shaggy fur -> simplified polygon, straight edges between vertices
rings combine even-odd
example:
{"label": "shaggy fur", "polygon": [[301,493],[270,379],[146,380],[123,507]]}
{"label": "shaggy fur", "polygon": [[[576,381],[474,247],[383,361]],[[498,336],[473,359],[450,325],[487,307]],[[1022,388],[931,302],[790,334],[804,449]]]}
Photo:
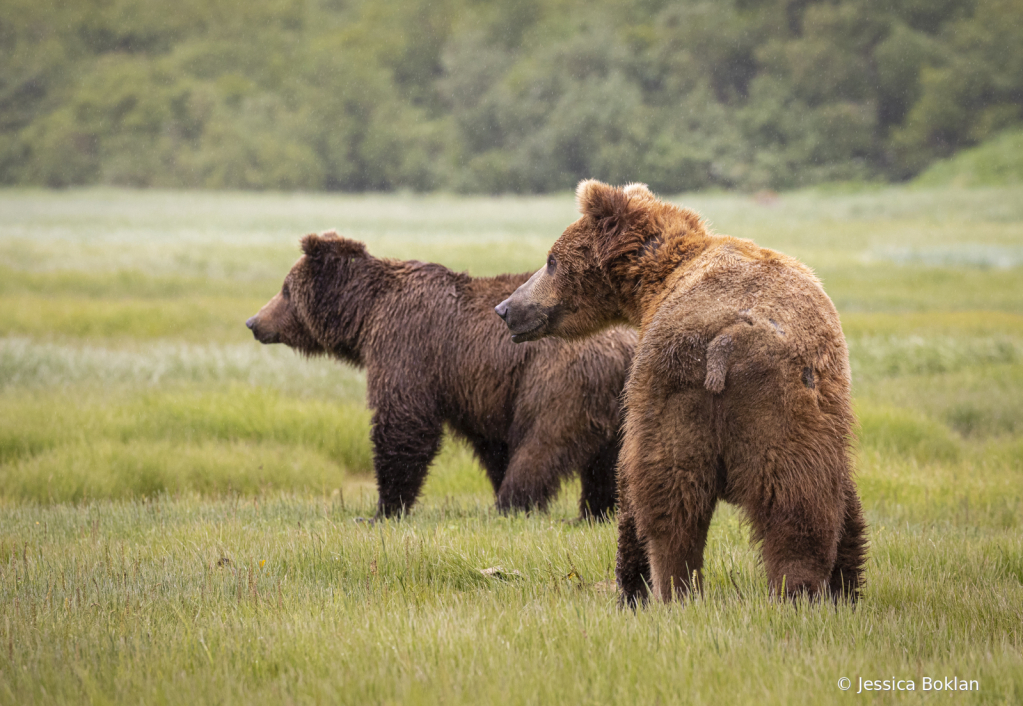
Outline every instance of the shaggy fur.
{"label": "shaggy fur", "polygon": [[284,343],[306,354],[326,354],[367,370],[368,404],[374,412],[372,427],[375,472],[379,491],[378,515],[392,516],[409,510],[417,498],[431,462],[440,446],[444,424],[470,444],[492,484],[501,510],[545,508],[565,478],[578,469],[582,480],[581,516],[602,518],[613,508],[616,495],[614,473],[619,451],[620,397],[634,350],[636,335],[627,329],[614,329],[586,342],[551,341],[526,348],[512,344],[491,309],[526,280],[527,274],[475,279],[434,264],[373,258],[362,244],[330,233],[303,238],[303,255],[285,279],[282,290],[247,323],[261,343]]}
{"label": "shaggy fur", "polygon": [[586,180],[576,192],[581,216],[552,246],[547,265],[497,308],[518,342],[550,335],[572,339],[592,335],[611,324],[625,322],[640,330],[640,341],[626,389],[626,418],[619,472],[619,546],[617,576],[624,603],[645,600],[648,585],[662,601],[699,587],[707,531],[718,499],[743,507],[761,548],[772,591],[816,595],[825,590],[855,599],[860,587],[866,548],[864,524],[847,454],[853,426],[848,355],[837,312],[814,274],[798,261],[745,240],[711,234],[695,212],[657,200],[642,184],[616,188]]}

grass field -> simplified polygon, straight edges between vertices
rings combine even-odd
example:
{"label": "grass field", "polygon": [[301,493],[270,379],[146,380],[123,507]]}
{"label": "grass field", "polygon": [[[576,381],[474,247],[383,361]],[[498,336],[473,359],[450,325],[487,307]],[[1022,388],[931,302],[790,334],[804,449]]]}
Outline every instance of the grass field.
{"label": "grass field", "polygon": [[[578,485],[566,486],[550,515],[504,517],[492,511],[490,486],[463,446],[447,441],[419,505],[408,519],[371,526],[352,521],[375,508],[363,377],[358,371],[254,343],[243,322],[276,292],[304,233],[332,228],[366,241],[374,254],[436,261],[480,275],[534,269],[573,214],[572,199],[173,193],[0,191],[0,703],[719,703],[1023,703],[1023,188],[813,190],[767,198],[706,194],[682,197],[718,229],[793,254],[814,267],[839,308],[851,350],[859,431],[856,469],[872,538],[864,597],[855,608],[773,602],[740,514],[722,505],[710,531],[705,594],[685,604],[622,613],[614,607],[614,527],[572,524]],[[858,693],[860,680],[913,680],[915,692]],[[952,694],[924,689],[924,678],[976,680],[978,690]]]}

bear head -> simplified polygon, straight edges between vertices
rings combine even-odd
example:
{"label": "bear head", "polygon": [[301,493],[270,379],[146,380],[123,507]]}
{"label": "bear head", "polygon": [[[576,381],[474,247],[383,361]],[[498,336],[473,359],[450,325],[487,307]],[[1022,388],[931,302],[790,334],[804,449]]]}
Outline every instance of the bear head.
{"label": "bear head", "polygon": [[624,187],[613,187],[595,180],[584,180],[578,185],[576,197],[580,218],[566,229],[549,251],[546,265],[494,309],[508,326],[515,342],[533,341],[548,336],[575,338],[590,335],[609,325],[627,322],[622,299],[620,262],[642,248],[647,239],[651,214],[661,204],[644,184],[630,184]]}
{"label": "bear head", "polygon": [[301,239],[303,254],[286,276],[281,289],[258,313],[247,320],[246,324],[259,342],[266,344],[282,343],[307,355],[330,354],[358,363],[358,336],[363,308],[358,300],[358,273],[371,258],[362,243],[339,236],[332,230],[321,235],[311,234]]}

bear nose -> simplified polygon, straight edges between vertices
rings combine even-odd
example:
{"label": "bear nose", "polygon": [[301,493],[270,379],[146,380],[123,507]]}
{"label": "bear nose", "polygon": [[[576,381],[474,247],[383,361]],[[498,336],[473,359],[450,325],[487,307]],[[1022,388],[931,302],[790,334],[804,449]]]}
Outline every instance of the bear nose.
{"label": "bear nose", "polygon": [[508,308],[507,301],[503,301],[495,307],[495,311],[502,320],[506,320],[508,312]]}
{"label": "bear nose", "polygon": [[257,317],[255,316],[251,316],[246,322],[246,326],[251,330],[253,330],[256,324],[256,321]]}

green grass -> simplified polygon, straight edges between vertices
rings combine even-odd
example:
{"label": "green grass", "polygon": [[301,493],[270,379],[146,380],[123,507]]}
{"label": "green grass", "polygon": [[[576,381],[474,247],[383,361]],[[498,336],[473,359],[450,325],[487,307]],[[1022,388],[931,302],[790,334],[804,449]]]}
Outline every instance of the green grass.
{"label": "green grass", "polygon": [[[615,540],[611,526],[570,526],[551,518],[497,517],[486,504],[433,503],[405,522],[369,527],[351,522],[355,514],[369,512],[369,502],[287,495],[213,501],[193,497],[71,507],[9,506],[0,538],[1,591],[6,607],[0,637],[9,647],[2,681],[6,697],[12,701],[298,702],[735,703],[838,702],[844,695],[835,687],[840,676],[915,678],[952,675],[980,680],[981,692],[955,696],[971,702],[1016,703],[1023,692],[1021,545],[1019,534],[969,526],[892,524],[873,515],[870,585],[857,609],[774,603],[735,512],[721,512],[712,528],[705,594],[683,606],[651,607],[636,614],[616,610],[609,588]],[[478,570],[495,566],[520,574],[504,580],[484,577]]]}
{"label": "green grass", "polygon": [[74,407],[63,407],[54,395],[9,396],[0,418],[0,480],[5,496],[41,502],[141,496],[191,489],[208,493],[236,491],[248,494],[270,489],[338,487],[347,473],[371,473],[368,412],[360,405],[289,399],[269,390],[234,387],[221,392],[151,392],[121,400],[105,396],[90,403],[83,399]]}
{"label": "green grass", "polygon": [[[375,507],[363,373],[254,342],[242,322],[277,291],[303,233],[331,228],[366,241],[375,254],[438,261],[480,275],[533,269],[573,214],[572,197],[514,198],[138,193],[105,190],[0,192],[0,703],[839,703],[872,697],[839,691],[837,679],[914,679],[918,691],[888,696],[900,702],[1018,703],[1023,700],[1023,232],[1023,189],[923,188],[797,191],[763,203],[731,193],[681,196],[724,231],[797,255],[817,270],[840,310],[850,350],[859,427],[855,462],[871,539],[865,594],[855,609],[773,602],[740,513],[723,505],[710,528],[705,593],[685,604],[623,613],[614,606],[614,526],[573,524],[579,481],[567,483],[549,514],[501,517],[492,510],[492,489],[464,445],[447,440],[415,511],[401,522],[356,523]],[[950,695],[920,691],[923,676],[979,679],[981,691]],[[501,566],[503,579],[479,572]]]}

